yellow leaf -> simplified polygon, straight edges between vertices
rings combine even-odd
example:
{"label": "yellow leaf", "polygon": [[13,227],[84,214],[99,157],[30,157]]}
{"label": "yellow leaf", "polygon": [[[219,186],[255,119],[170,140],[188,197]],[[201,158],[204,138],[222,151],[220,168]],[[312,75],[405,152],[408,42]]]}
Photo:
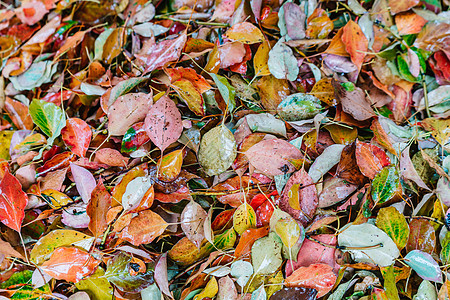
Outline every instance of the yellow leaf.
{"label": "yellow leaf", "polygon": [[235,230],[238,234],[241,234],[246,230],[250,228],[255,228],[256,226],[256,215],[254,210],[249,204],[245,203],[242,203],[237,209],[234,214],[233,219],[233,226]]}
{"label": "yellow leaf", "polygon": [[234,25],[226,32],[226,36],[230,39],[234,41],[238,41],[242,43],[248,44],[252,44],[262,42],[264,39],[262,32],[254,25],[248,22],[241,22],[243,23],[238,23]]}
{"label": "yellow leaf", "polygon": [[217,281],[215,277],[212,277],[202,292],[198,294],[194,297],[194,300],[200,300],[206,298],[212,298],[217,294],[218,290],[218,285]]}
{"label": "yellow leaf", "polygon": [[334,106],[338,104],[338,102],[335,97],[334,88],[331,83],[332,78],[323,78],[316,83],[313,88],[309,94],[313,95],[314,96],[323,102],[330,106]]}
{"label": "yellow leaf", "polygon": [[263,41],[263,42],[258,48],[253,59],[253,62],[255,70],[255,76],[264,76],[269,75],[271,74],[267,63],[268,62],[270,47],[269,43],[267,41]]}
{"label": "yellow leaf", "polygon": [[41,192],[41,195],[49,201],[49,204],[51,208],[56,209],[60,208],[64,206],[73,201],[72,199],[65,194],[59,191],[52,189],[48,189]]}
{"label": "yellow leaf", "polygon": [[1,144],[0,151],[0,159],[2,159],[9,160],[10,156],[9,153],[9,149],[11,141],[12,136],[14,132],[12,131],[1,131],[0,134],[0,146]]}
{"label": "yellow leaf", "polygon": [[158,178],[163,181],[169,182],[175,180],[178,176],[181,170],[182,165],[183,161],[183,150],[177,150],[163,156],[160,160],[158,164]]}
{"label": "yellow leaf", "polygon": [[171,84],[180,97],[188,106],[190,110],[199,116],[205,116],[204,102],[201,94],[196,88],[192,82],[186,79],[180,79]]}

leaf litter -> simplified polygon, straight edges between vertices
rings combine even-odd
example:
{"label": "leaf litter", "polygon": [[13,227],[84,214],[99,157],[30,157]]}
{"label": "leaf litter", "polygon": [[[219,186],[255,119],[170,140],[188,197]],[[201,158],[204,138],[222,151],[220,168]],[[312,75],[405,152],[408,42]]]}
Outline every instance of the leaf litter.
{"label": "leaf litter", "polygon": [[0,11],[0,114],[0,298],[15,299],[259,299],[449,299],[446,267],[450,261],[450,33],[448,0],[290,1],[235,0],[91,1],[28,0],[5,3]]}

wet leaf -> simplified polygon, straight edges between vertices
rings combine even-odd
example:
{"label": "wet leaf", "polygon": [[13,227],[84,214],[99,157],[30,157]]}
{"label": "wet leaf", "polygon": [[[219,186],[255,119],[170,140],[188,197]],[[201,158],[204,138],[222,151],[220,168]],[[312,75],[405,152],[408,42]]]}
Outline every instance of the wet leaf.
{"label": "wet leaf", "polygon": [[3,224],[16,231],[19,232],[21,231],[22,223],[25,215],[24,210],[27,205],[28,201],[28,197],[22,189],[22,186],[16,177],[15,177],[7,170],[0,182],[0,220]]}
{"label": "wet leaf", "polygon": [[227,170],[231,165],[236,157],[236,143],[233,135],[230,130],[223,125],[214,128],[207,132],[202,138],[200,145],[198,156],[198,161],[208,175],[210,176],[219,174]]}
{"label": "wet leaf", "polygon": [[109,260],[107,264],[107,268],[104,276],[107,280],[120,290],[126,292],[130,292],[135,293],[140,291],[148,286],[154,282],[153,275],[154,275],[153,268],[147,267],[145,272],[134,275],[130,274],[130,264],[132,263],[133,257],[129,254],[125,252],[121,251]]}
{"label": "wet leaf", "polygon": [[260,30],[254,25],[248,22],[241,22],[243,23],[238,23],[232,26],[231,28],[227,30],[226,35],[229,39],[243,43],[248,44],[252,44],[264,41],[264,37]]}
{"label": "wet leaf", "polygon": [[387,234],[373,225],[366,223],[358,225],[351,224],[344,227],[338,237],[338,244],[341,246],[358,248],[358,250],[344,250],[351,253],[354,260],[358,262],[364,262],[376,264],[382,267],[390,266],[400,254],[400,253],[396,245]]}
{"label": "wet leaf", "polygon": [[152,93],[148,94],[142,93],[130,93],[118,97],[108,109],[108,130],[110,134],[114,136],[119,135],[124,135],[130,126],[145,119],[147,112],[153,104],[153,100]]}
{"label": "wet leaf", "polygon": [[66,125],[61,131],[61,135],[64,142],[71,150],[72,152],[81,157],[85,156],[92,138],[92,132],[88,124],[84,121],[78,118],[70,118],[66,120]]}
{"label": "wet leaf", "polygon": [[282,262],[281,254],[282,244],[280,239],[276,233],[272,232],[266,237],[264,237],[257,240],[254,243],[251,250],[252,263],[255,273],[260,274],[271,274],[277,270],[281,266]]}
{"label": "wet leaf", "polygon": [[181,227],[187,238],[192,242],[193,242],[199,249],[201,245],[204,238],[205,238],[204,233],[204,222],[207,216],[206,212],[199,204],[192,200],[185,207],[182,212],[180,222],[181,220]]}
{"label": "wet leaf", "polygon": [[120,237],[136,246],[149,243],[162,234],[168,225],[159,215],[149,210],[144,210],[146,211],[139,212],[137,216],[133,218],[128,226],[120,233]]}
{"label": "wet leaf", "polygon": [[292,81],[296,79],[299,73],[299,69],[297,64],[297,60],[294,55],[292,50],[288,46],[284,44],[284,40],[280,39],[270,51],[269,53],[268,66],[271,73],[275,78],[280,79],[287,79]]}
{"label": "wet leaf", "polygon": [[145,123],[144,127],[148,135],[154,144],[163,152],[169,145],[178,140],[182,132],[181,115],[173,101],[167,96],[163,96],[149,110],[145,118]]}
{"label": "wet leaf", "polygon": [[427,253],[432,254],[436,246],[436,235],[435,230],[430,222],[426,220],[420,219],[413,219],[409,224],[409,232],[410,230],[409,238],[407,242],[406,247],[407,252],[414,250],[419,250]]}
{"label": "wet leaf", "polygon": [[106,214],[111,205],[111,196],[106,189],[103,183],[101,180],[94,189],[91,194],[92,195],[86,208],[86,212],[89,216],[90,220],[88,228],[93,233],[96,238],[100,237],[106,229],[107,225]]}
{"label": "wet leaf", "polygon": [[240,235],[245,231],[250,228],[254,228],[256,225],[256,215],[254,210],[250,205],[245,202],[238,207],[234,213],[233,218],[233,227],[236,232]]}
{"label": "wet leaf", "polygon": [[382,204],[394,198],[401,189],[399,178],[397,170],[395,166],[390,166],[382,169],[375,177],[372,183],[371,195],[373,200],[378,204]]}
{"label": "wet leaf", "polygon": [[277,110],[280,117],[287,121],[295,121],[307,119],[312,118],[320,112],[321,106],[319,99],[311,95],[306,94],[302,93],[296,93],[298,94],[293,94],[287,97],[278,105]]}
{"label": "wet leaf", "polygon": [[356,143],[356,151],[355,153],[357,162],[362,174],[371,179],[374,179],[377,173],[381,171],[383,167],[387,167],[390,163],[390,159],[382,149],[374,145],[366,143],[361,142],[357,140]]}
{"label": "wet leaf", "polygon": [[442,283],[442,274],[438,264],[432,257],[430,254],[423,252],[419,250],[413,250],[407,254],[404,258],[404,262],[408,265],[415,271],[416,271],[419,276],[425,280],[428,280],[440,283]]}
{"label": "wet leaf", "polygon": [[316,289],[318,292],[317,296],[321,297],[329,292],[333,287],[337,279],[331,266],[323,264],[313,264],[308,267],[302,267],[293,272],[290,276],[286,278],[286,283],[288,287],[303,287]]}
{"label": "wet leaf", "polygon": [[400,250],[406,246],[409,236],[409,228],[405,218],[398,210],[393,207],[381,208],[377,216],[376,223],[377,227],[381,229],[388,234],[395,243]]}
{"label": "wet leaf", "polygon": [[76,283],[75,285],[79,290],[84,291],[88,293],[92,300],[103,300],[101,299],[108,300],[113,299],[113,288],[106,278],[104,277],[105,271],[99,266],[96,271],[90,276]]}
{"label": "wet leaf", "polygon": [[285,141],[280,139],[271,139],[267,140],[263,140],[250,148],[245,153],[251,165],[265,174],[270,175],[280,175],[293,172],[295,169],[296,161],[302,159],[302,154],[296,147]]}
{"label": "wet leaf", "polygon": [[95,272],[96,269],[101,262],[93,257],[87,252],[74,247],[58,247],[52,254],[49,260],[45,261],[40,268],[49,275],[56,279],[65,280],[76,283],[83,279],[85,277]]}

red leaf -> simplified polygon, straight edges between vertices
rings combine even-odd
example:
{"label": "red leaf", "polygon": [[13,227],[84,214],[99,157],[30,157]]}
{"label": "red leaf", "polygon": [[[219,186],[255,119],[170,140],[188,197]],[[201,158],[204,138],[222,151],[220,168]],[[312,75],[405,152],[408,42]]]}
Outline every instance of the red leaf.
{"label": "red leaf", "polygon": [[318,293],[317,297],[319,298],[328,293],[333,287],[336,281],[337,277],[333,272],[333,268],[329,265],[318,263],[320,264],[313,264],[308,267],[302,267],[298,269],[288,277],[287,277],[285,281],[288,287],[301,287],[312,288],[316,289]]}
{"label": "red leaf", "polygon": [[[316,187],[313,181],[306,171],[303,168],[291,176],[287,182],[280,199],[280,209],[290,214],[295,219],[301,222],[305,226],[310,222],[318,206],[318,199]],[[297,209],[291,206],[292,203],[301,209]]]}
{"label": "red leaf", "polygon": [[60,247],[55,250],[49,260],[43,263],[41,269],[46,273],[56,279],[65,280],[76,283],[92,273],[94,273],[101,261],[94,258],[87,252],[78,248],[72,247]]}
{"label": "red leaf", "polygon": [[66,120],[66,126],[62,129],[61,134],[63,140],[66,145],[71,148],[72,152],[81,157],[85,156],[92,138],[92,132],[88,124],[84,121],[78,118],[71,118]]}
{"label": "red leaf", "polygon": [[173,101],[168,96],[163,96],[151,107],[145,119],[144,126],[148,135],[154,144],[163,151],[180,137],[183,129],[180,112]]}
{"label": "red leaf", "polygon": [[5,225],[9,227],[18,232],[20,232],[22,222],[24,218],[24,210],[28,202],[28,197],[22,189],[20,182],[8,171],[7,171],[2,179],[0,183],[0,221]]}

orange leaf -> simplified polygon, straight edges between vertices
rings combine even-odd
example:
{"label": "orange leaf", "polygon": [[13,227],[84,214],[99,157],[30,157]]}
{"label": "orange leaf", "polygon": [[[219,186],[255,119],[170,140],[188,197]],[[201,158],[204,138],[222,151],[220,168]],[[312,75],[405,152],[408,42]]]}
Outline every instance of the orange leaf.
{"label": "orange leaf", "polygon": [[46,273],[56,279],[61,280],[65,280],[76,283],[92,273],[94,273],[101,261],[94,258],[87,252],[78,248],[72,247],[58,247],[53,253],[49,260],[42,264],[41,269]]}
{"label": "orange leaf", "polygon": [[254,242],[258,239],[267,236],[269,232],[269,227],[262,227],[257,229],[253,228],[248,229],[242,233],[238,244],[236,247],[235,252],[234,254],[236,258],[238,258],[242,256],[248,256],[250,253]]}
{"label": "orange leaf", "polygon": [[349,54],[346,50],[346,46],[342,40],[343,30],[343,28],[341,28],[332,39],[329,46],[328,47],[324,53],[338,55],[347,57],[350,55]]}
{"label": "orange leaf", "polygon": [[90,221],[88,226],[89,230],[93,233],[95,237],[100,237],[102,233],[106,230],[107,226],[106,215],[107,217],[107,212],[111,205],[111,197],[103,184],[101,180],[100,181],[93,191],[92,190],[91,198],[86,208],[86,212],[90,218]]}
{"label": "orange leaf", "polygon": [[356,149],[355,154],[357,163],[360,169],[362,174],[371,179],[374,179],[375,175],[384,167],[390,165],[390,159],[382,149],[374,145],[366,143],[361,142],[357,140],[356,143]]}
{"label": "orange leaf", "polygon": [[176,179],[180,173],[183,161],[183,150],[176,150],[163,156],[158,163],[158,178],[163,181],[170,182]]}
{"label": "orange leaf", "polygon": [[343,27],[342,40],[345,45],[345,49],[350,55],[352,61],[358,68],[360,70],[365,57],[368,50],[368,41],[361,29],[359,25],[351,20]]}
{"label": "orange leaf", "polygon": [[128,226],[121,232],[120,237],[136,246],[143,244],[151,243],[153,240],[161,235],[169,224],[164,221],[159,215],[149,210],[140,212],[137,216],[133,218]]}
{"label": "orange leaf", "polygon": [[333,287],[335,283],[337,278],[333,271],[332,267],[326,264],[317,263],[319,264],[313,264],[307,267],[302,267],[294,271],[290,276],[286,278],[285,282],[288,287],[301,287],[312,288],[316,289],[318,293],[317,297],[319,298],[328,293]]}
{"label": "orange leaf", "polygon": [[399,14],[395,16],[395,22],[400,35],[416,34],[420,32],[421,31],[423,27],[428,21],[419,15],[412,12],[407,12],[405,13]]}
{"label": "orange leaf", "polygon": [[212,88],[210,84],[207,82],[205,78],[197,73],[194,69],[190,68],[187,68],[180,67],[176,68],[169,68],[164,70],[169,77],[171,81],[171,83],[173,83],[181,79],[185,79],[190,81],[201,94],[207,91]]}
{"label": "orange leaf", "polygon": [[419,4],[420,0],[389,0],[388,3],[388,5],[390,9],[391,14],[394,15],[400,12],[406,11],[415,6]]}

